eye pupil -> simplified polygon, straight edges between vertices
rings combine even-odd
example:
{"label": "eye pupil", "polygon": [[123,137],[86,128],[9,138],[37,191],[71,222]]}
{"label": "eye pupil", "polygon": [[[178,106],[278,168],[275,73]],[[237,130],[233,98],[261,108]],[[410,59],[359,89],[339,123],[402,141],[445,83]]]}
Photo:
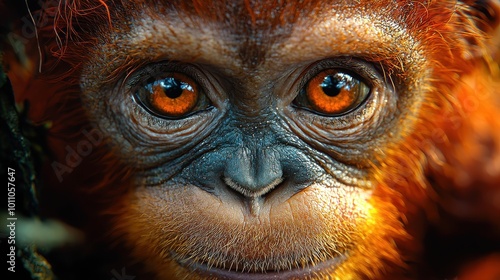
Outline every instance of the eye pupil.
{"label": "eye pupil", "polygon": [[324,79],[320,86],[324,93],[329,96],[332,97],[339,95],[344,87],[347,85],[344,81],[340,80],[338,76],[329,75],[324,78]]}
{"label": "eye pupil", "polygon": [[184,90],[187,90],[192,91],[192,87],[191,86],[176,79],[172,77],[169,77],[164,79],[159,82],[159,85],[163,91],[164,95],[168,97],[174,99],[179,97],[183,94]]}

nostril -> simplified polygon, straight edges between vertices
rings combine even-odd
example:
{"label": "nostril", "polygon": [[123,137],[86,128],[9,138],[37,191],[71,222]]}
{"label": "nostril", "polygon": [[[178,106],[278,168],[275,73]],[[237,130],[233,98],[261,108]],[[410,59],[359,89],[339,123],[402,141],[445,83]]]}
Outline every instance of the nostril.
{"label": "nostril", "polygon": [[236,182],[230,178],[228,177],[224,177],[223,179],[227,186],[228,186],[233,190],[241,194],[246,197],[253,198],[255,198],[260,197],[265,195],[271,191],[283,181],[282,177],[277,178],[273,181],[266,185],[258,186],[244,186]]}

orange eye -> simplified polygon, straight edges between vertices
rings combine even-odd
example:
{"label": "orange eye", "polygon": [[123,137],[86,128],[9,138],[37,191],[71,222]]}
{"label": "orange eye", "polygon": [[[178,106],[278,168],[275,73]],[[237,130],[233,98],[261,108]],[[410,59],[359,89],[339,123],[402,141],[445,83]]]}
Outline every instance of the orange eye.
{"label": "orange eye", "polygon": [[206,101],[206,99],[199,89],[198,84],[186,75],[179,73],[167,73],[163,78],[155,80],[147,84],[137,95],[141,103],[149,110],[162,116],[176,118],[184,116],[192,112],[199,107],[201,101]]}
{"label": "orange eye", "polygon": [[318,74],[309,81],[304,89],[306,102],[312,109],[320,113],[330,115],[337,115],[345,113],[352,109],[356,108],[359,104],[365,100],[370,91],[370,89],[364,82],[350,74],[333,69],[328,69]]}

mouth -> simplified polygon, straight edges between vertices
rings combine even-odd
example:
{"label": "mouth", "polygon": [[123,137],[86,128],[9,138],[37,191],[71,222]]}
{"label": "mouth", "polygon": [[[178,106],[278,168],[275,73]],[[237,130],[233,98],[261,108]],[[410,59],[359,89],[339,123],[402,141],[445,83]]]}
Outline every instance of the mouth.
{"label": "mouth", "polygon": [[[337,189],[313,185],[284,202],[280,201],[267,201],[256,215],[242,210],[241,204],[231,201],[221,202],[218,198],[196,187],[171,190],[173,199],[169,198],[169,203],[159,202],[166,205],[162,215],[155,218],[162,224],[161,231],[143,234],[155,237],[147,248],[155,254],[159,263],[164,264],[165,272],[174,271],[176,275],[164,274],[164,279],[238,279],[244,280],[289,279],[326,279],[335,274],[341,273],[341,268],[349,257],[357,251],[356,245],[362,238],[357,227],[360,221],[364,221],[369,214],[370,204],[366,203],[367,197],[359,195],[358,191],[346,192]],[[327,213],[336,213],[334,218],[329,219]],[[177,217],[189,218],[190,223],[185,222]],[[161,190],[159,197],[165,191]],[[186,205],[191,206],[186,211]],[[155,195],[150,198],[158,199]]]}
{"label": "mouth", "polygon": [[179,264],[202,277],[232,280],[254,280],[299,279],[315,279],[337,267],[346,259],[346,254],[344,254],[339,256],[317,264],[312,264],[302,267],[292,268],[288,270],[270,270],[262,272],[247,272],[234,269],[226,269],[208,265],[204,263],[198,263],[191,260],[178,261]]}

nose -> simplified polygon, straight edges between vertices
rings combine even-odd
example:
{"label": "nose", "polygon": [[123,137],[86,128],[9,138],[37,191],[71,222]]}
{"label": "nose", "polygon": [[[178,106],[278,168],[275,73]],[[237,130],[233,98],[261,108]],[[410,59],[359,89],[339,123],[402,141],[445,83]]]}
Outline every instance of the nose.
{"label": "nose", "polygon": [[253,198],[264,196],[268,193],[283,181],[283,171],[281,166],[279,153],[273,149],[268,147],[268,148],[257,149],[253,151],[247,148],[242,148],[238,150],[227,160],[223,176],[223,179],[227,186],[246,197]]}

